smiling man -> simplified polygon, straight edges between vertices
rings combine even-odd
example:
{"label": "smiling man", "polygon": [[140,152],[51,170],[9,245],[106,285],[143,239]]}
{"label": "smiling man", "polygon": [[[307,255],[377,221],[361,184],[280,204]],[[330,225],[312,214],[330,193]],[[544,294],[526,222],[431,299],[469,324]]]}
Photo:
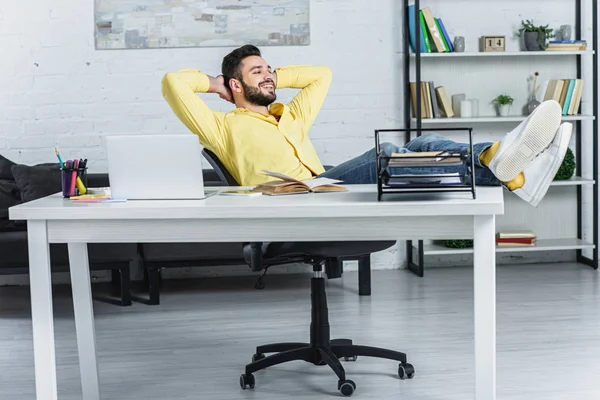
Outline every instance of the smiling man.
{"label": "smiling man", "polygon": [[[196,69],[167,73],[162,82],[163,95],[177,116],[193,133],[198,134],[201,145],[214,152],[237,182],[244,186],[251,186],[273,179],[263,174],[263,170],[277,171],[301,180],[320,176],[341,180],[347,184],[372,184],[376,182],[376,152],[372,149],[325,172],[308,134],[323,104],[332,80],[331,70],[325,66],[287,66],[273,70],[262,57],[259,49],[252,45],[245,45],[229,53],[222,61],[222,75],[215,77],[209,76]],[[473,151],[476,185],[501,185],[536,207],[545,195],[566,153],[571,137],[572,124],[561,124],[562,109],[557,101],[544,102],[518,126],[497,142],[475,143]],[[449,140],[438,134],[423,134],[401,148],[390,143],[382,143],[382,151],[387,154],[430,151],[467,152],[469,145]],[[210,110],[196,93],[214,93],[237,106],[233,111],[225,113]],[[288,104],[276,103],[276,90],[282,88],[301,89]],[[435,169],[427,168],[428,173],[454,172],[451,167],[439,167]],[[420,174],[419,168],[406,168],[406,174]]]}
{"label": "smiling man", "polygon": [[[214,152],[240,185],[254,185],[270,180],[261,170],[272,170],[303,180],[322,173],[324,169],[309,138],[308,133],[326,97],[331,81],[331,70],[325,66],[289,66],[272,70],[262,57],[259,49],[252,45],[246,45],[233,51],[224,58],[222,64],[222,75],[212,77],[198,70],[185,70],[167,73],[163,79],[162,86],[163,95],[179,119],[194,133],[198,135],[203,146]],[[216,93],[222,98],[235,104],[236,108],[227,113],[213,111],[195,94],[203,92]],[[291,88],[302,89],[289,104],[274,103],[276,99],[275,89]]]}

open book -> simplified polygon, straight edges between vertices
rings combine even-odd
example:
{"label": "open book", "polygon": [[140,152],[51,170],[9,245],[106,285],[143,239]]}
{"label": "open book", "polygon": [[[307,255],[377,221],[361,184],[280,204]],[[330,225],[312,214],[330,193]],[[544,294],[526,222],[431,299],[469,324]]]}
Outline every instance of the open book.
{"label": "open book", "polygon": [[342,181],[325,178],[318,178],[302,181],[293,178],[281,173],[264,170],[262,172],[266,175],[280,179],[280,181],[272,181],[257,185],[253,190],[269,195],[276,195],[293,194],[315,192],[332,192],[347,191],[348,188],[335,184]]}

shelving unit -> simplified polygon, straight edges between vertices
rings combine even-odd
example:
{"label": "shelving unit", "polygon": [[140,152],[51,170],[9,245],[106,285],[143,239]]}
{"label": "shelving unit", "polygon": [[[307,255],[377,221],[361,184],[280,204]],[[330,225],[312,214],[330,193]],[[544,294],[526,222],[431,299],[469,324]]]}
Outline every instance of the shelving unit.
{"label": "shelving unit", "polygon": [[[497,253],[514,253],[560,251],[571,250],[576,252],[577,261],[597,269],[598,265],[598,81],[598,24],[597,20],[598,6],[596,0],[575,0],[575,21],[573,33],[576,40],[582,39],[582,9],[588,1],[592,12],[592,30],[587,38],[589,49],[582,51],[532,51],[421,53],[419,11],[424,1],[414,0],[416,40],[415,48],[416,52],[412,52],[410,45],[409,20],[409,0],[404,0],[403,42],[404,64],[404,113],[405,129],[412,129],[418,137],[423,131],[430,130],[435,125],[456,126],[469,129],[470,124],[506,124],[513,127],[524,120],[527,116],[511,116],[507,117],[483,116],[472,118],[421,118],[421,90],[416,91],[416,109],[413,118],[411,102],[411,68],[414,68],[417,87],[421,86],[422,78],[421,65],[429,60],[475,58],[479,60],[503,58],[513,60],[541,58],[535,60],[539,64],[547,59],[550,63],[558,57],[572,58],[576,64],[577,78],[582,78],[582,59],[590,63],[592,82],[587,78],[585,85],[586,91],[591,91],[591,112],[586,115],[563,116],[563,121],[572,121],[574,126],[573,135],[575,142],[575,157],[577,161],[575,176],[569,180],[552,182],[552,187],[575,187],[576,196],[577,236],[572,238],[548,239],[538,239],[533,247],[496,247]],[[414,241],[410,240],[406,244],[409,269],[418,276],[424,276],[425,255],[440,256],[472,253],[472,249],[453,249],[440,244],[424,244],[423,240]],[[591,188],[591,215],[583,215],[583,188]],[[591,240],[584,240],[583,231],[583,219],[592,220]],[[582,157],[591,158],[591,172],[585,178],[582,173]],[[582,147],[582,140],[583,135],[591,135],[592,146]],[[581,130],[584,122],[591,125],[591,129]],[[411,134],[405,134],[406,143],[412,139]],[[592,256],[588,257],[583,255],[584,250],[591,252]],[[474,129],[474,137],[477,138],[477,129]],[[422,128],[427,124],[427,129]]]}

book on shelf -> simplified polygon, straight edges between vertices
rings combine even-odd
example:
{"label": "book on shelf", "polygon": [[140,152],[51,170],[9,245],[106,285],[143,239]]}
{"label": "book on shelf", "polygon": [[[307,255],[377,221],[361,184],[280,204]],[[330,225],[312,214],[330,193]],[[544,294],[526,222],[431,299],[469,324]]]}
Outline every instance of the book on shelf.
{"label": "book on shelf", "polygon": [[584,83],[583,79],[553,79],[548,81],[543,100],[555,100],[560,104],[563,116],[572,115],[578,115],[581,102]]}
{"label": "book on shelf", "polygon": [[582,51],[587,49],[587,42],[584,40],[567,40],[565,41],[550,41],[547,46],[546,51]]}
{"label": "book on shelf", "polygon": [[503,241],[498,239],[496,243],[498,247],[526,247],[530,246],[531,247],[535,246],[536,242],[536,239],[519,240],[515,240]]}
{"label": "book on shelf", "polygon": [[434,118],[433,108],[432,103],[431,95],[428,82],[422,82],[423,95],[425,99],[426,103],[427,111],[427,117],[430,118]]}
{"label": "book on shelf", "polygon": [[[444,87],[442,86],[435,87],[434,82],[421,82],[421,118],[451,118],[455,116],[452,110],[451,101]],[[416,82],[410,82],[411,98],[412,102],[413,114],[416,118],[416,110],[417,86]]]}
{"label": "book on shelf", "polygon": [[537,238],[534,232],[530,231],[509,231],[507,232],[498,232],[496,236],[496,242],[497,246],[503,247],[514,246],[535,246]]}
{"label": "book on shelf", "polygon": [[408,6],[408,16],[409,38],[410,45],[413,51],[416,52],[416,46],[417,28],[414,18],[418,16],[419,23],[419,38],[420,44],[419,49],[420,53],[443,52],[453,52],[454,48],[451,39],[441,18],[434,16],[430,8],[426,7],[418,10],[418,15],[414,3]]}
{"label": "book on shelf", "polygon": [[433,43],[432,51],[435,47],[436,52],[440,52],[441,53],[450,51],[446,47],[444,42],[442,38],[442,35],[434,18],[429,7],[424,7],[421,11],[423,14],[424,20]]}
{"label": "book on shelf", "polygon": [[307,193],[316,192],[314,193],[325,192],[334,192],[347,191],[348,189],[337,184],[342,181],[325,178],[318,178],[301,181],[284,174],[277,172],[263,170],[263,174],[279,179],[257,185],[252,191],[259,192],[269,195],[281,195]]}
{"label": "book on shelf", "polygon": [[533,231],[525,230],[519,230],[515,231],[501,231],[497,233],[497,238],[503,239],[507,239],[514,238],[512,239],[525,238],[535,238],[536,236],[534,232]]}
{"label": "book on shelf", "polygon": [[442,112],[442,117],[450,118],[454,117],[454,113],[452,109],[452,106],[450,98],[447,93],[443,86],[436,87],[437,100]]}

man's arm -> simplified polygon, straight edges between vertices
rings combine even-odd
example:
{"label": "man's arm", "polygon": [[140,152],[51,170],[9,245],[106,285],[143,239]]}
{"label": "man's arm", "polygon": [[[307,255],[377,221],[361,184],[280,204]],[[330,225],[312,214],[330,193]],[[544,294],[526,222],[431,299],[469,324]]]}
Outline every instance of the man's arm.
{"label": "man's arm", "polygon": [[231,101],[230,95],[224,87],[222,77],[211,77],[197,70],[182,70],[177,72],[170,72],[165,75],[162,81],[162,94],[176,115],[191,131],[199,136],[201,144],[206,147],[213,148],[222,141],[223,113],[212,111],[195,93],[217,93],[226,100]]}
{"label": "man's arm", "polygon": [[332,74],[330,68],[326,66],[288,66],[279,68],[274,71],[276,75],[276,84],[277,88],[293,88],[302,89],[293,99],[288,105],[293,113],[303,121],[306,132],[313,123],[317,116],[323,104],[329,89],[332,79]]}

